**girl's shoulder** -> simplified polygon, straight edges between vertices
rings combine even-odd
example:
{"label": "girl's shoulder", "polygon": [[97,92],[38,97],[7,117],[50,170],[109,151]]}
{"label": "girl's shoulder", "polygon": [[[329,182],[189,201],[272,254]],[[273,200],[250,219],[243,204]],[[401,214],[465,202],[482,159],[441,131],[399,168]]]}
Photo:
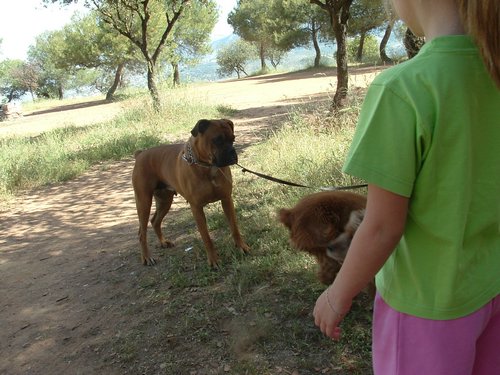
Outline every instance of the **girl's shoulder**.
{"label": "girl's shoulder", "polygon": [[463,74],[465,70],[471,69],[475,69],[482,64],[477,48],[469,36],[465,35],[452,35],[446,36],[438,37],[425,44],[416,56],[412,58],[383,71],[374,79],[373,83],[379,85],[411,87],[412,89],[430,86],[434,86],[437,82],[442,82],[448,79],[453,80]]}

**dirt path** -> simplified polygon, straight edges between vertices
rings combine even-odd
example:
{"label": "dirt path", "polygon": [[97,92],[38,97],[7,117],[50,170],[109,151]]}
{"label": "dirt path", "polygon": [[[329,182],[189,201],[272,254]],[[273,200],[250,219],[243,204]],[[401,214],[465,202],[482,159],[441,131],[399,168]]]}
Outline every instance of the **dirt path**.
{"label": "dirt path", "polygon": [[[139,260],[135,206],[130,184],[132,160],[124,160],[94,170],[70,182],[34,191],[19,197],[9,211],[0,212],[0,374],[123,374],[128,372],[113,360],[113,353],[103,346],[106,337],[117,336],[127,327],[127,319],[148,319],[148,316],[127,316],[123,312],[134,303],[134,289],[145,272],[156,272],[141,266]],[[333,94],[335,83],[333,71],[320,73],[280,74],[266,77],[202,85],[196,92],[240,110],[234,118],[238,142],[250,143],[262,138],[271,124],[279,124],[283,117],[295,104],[327,99]],[[0,127],[0,136],[63,125],[69,121],[78,124],[79,119],[96,119],[96,112],[108,116],[118,113],[119,107],[100,103],[90,107],[57,112],[36,114]],[[363,70],[358,75],[352,74],[352,85],[363,86],[372,79]],[[172,210],[184,209],[186,205],[180,198],[174,202]]]}

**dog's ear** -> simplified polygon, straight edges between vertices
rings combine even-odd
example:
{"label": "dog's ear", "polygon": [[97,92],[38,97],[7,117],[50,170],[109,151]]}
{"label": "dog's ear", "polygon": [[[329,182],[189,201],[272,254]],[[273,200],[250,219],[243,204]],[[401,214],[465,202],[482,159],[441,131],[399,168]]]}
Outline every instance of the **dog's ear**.
{"label": "dog's ear", "polygon": [[349,231],[352,233],[354,233],[360,225],[364,217],[365,211],[365,209],[360,210],[352,211],[350,214],[349,220],[345,227],[345,231]]}
{"label": "dog's ear", "polygon": [[278,213],[280,222],[284,225],[289,229],[290,229],[292,224],[293,218],[293,214],[291,210],[287,209],[280,209]]}
{"label": "dog's ear", "polygon": [[210,121],[206,119],[203,119],[199,120],[191,131],[192,136],[196,137],[199,133],[202,134],[204,133],[209,126],[210,125]]}
{"label": "dog's ear", "polygon": [[234,124],[231,120],[227,119],[224,119],[224,120],[230,127],[233,132],[234,132]]}

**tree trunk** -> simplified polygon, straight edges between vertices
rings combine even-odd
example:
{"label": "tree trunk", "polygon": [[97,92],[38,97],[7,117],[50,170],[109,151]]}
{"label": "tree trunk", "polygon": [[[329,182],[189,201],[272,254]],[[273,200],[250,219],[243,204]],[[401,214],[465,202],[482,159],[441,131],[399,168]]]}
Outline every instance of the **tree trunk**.
{"label": "tree trunk", "polygon": [[319,67],[320,65],[321,56],[321,52],[318,40],[317,33],[318,35],[318,29],[317,31],[315,21],[313,18],[311,25],[312,25],[311,30],[311,32],[312,40],[315,52],[314,67]]}
{"label": "tree trunk", "polygon": [[408,58],[410,59],[415,56],[419,52],[420,48],[424,45],[425,41],[423,38],[418,37],[414,34],[412,32],[409,28],[407,28],[403,41],[404,46],[406,50]]}
{"label": "tree trunk", "polygon": [[172,63],[173,73],[173,85],[174,87],[180,85],[180,75],[178,63]]}
{"label": "tree trunk", "polygon": [[348,75],[347,52],[347,46],[346,42],[347,38],[347,22],[349,18],[349,8],[352,2],[353,1],[346,1],[343,5],[340,10],[335,11],[330,9],[329,13],[337,44],[336,60],[337,66],[337,85],[336,92],[333,99],[332,105],[332,109],[336,110],[345,106],[348,90]]}
{"label": "tree trunk", "polygon": [[63,89],[62,85],[59,85],[58,88],[58,96],[59,100],[62,100],[63,98]]}
{"label": "tree trunk", "polygon": [[159,111],[161,108],[161,104],[158,89],[156,85],[156,78],[155,65],[154,63],[151,59],[149,62],[148,60],[147,73],[147,81],[148,89],[150,93],[153,103],[153,107],[155,111]]}
{"label": "tree trunk", "polygon": [[124,67],[126,63],[119,63],[115,72],[115,76],[113,84],[111,86],[107,92],[106,96],[106,100],[108,101],[112,101],[114,97],[114,94],[118,87],[121,81]]}
{"label": "tree trunk", "polygon": [[361,32],[360,37],[360,39],[356,55],[356,61],[360,63],[362,62],[363,56],[364,44],[366,36],[366,32]]}
{"label": "tree trunk", "polygon": [[260,43],[259,54],[261,62],[261,70],[264,71],[268,68],[267,67],[265,60],[265,52],[264,45],[262,42]]}
{"label": "tree trunk", "polygon": [[380,44],[379,49],[380,57],[383,62],[384,63],[388,64],[392,64],[393,63],[392,59],[389,58],[386,53],[386,47],[389,39],[392,32],[394,22],[392,19],[388,24],[386,28],[385,32]]}

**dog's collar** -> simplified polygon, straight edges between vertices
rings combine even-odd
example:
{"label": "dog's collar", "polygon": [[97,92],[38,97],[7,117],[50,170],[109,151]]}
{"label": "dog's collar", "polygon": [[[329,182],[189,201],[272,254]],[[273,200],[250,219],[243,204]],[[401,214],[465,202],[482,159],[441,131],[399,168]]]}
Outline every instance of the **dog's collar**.
{"label": "dog's collar", "polygon": [[196,157],[193,150],[191,143],[188,141],[186,144],[182,157],[189,165],[193,165],[193,164],[205,167],[213,167],[214,165],[207,163],[199,161]]}

